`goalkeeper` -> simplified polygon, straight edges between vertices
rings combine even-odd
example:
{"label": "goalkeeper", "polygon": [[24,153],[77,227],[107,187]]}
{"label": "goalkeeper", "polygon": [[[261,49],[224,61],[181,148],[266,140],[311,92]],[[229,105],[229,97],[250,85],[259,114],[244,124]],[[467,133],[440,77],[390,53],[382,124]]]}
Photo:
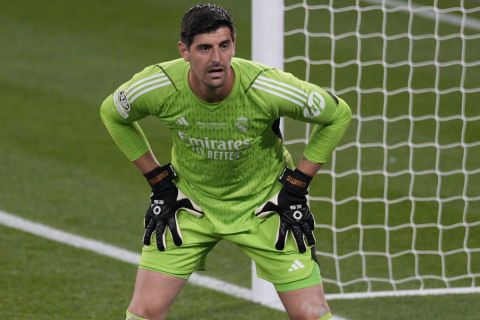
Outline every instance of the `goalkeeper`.
{"label": "goalkeeper", "polygon": [[[256,263],[258,276],[273,283],[291,319],[332,319],[324,294],[319,267],[315,259],[314,219],[307,204],[308,185],[322,164],[327,161],[347,128],[351,118],[351,111],[343,100],[315,85],[301,80],[280,70],[235,57],[235,28],[230,15],[216,4],[201,4],[186,11],[181,24],[181,38],[177,45],[181,58],[147,67],[118,88],[101,106],[101,118],[117,146],[145,177],[151,187],[150,203],[145,218],[144,244],[132,299],[127,311],[126,319],[163,319],[192,272],[203,269],[207,254],[221,239],[235,243]],[[314,128],[303,157],[295,168],[282,142],[278,119],[284,116],[313,124]],[[171,163],[162,165],[158,163],[138,123],[147,116],[154,116],[169,128],[172,140]]]}

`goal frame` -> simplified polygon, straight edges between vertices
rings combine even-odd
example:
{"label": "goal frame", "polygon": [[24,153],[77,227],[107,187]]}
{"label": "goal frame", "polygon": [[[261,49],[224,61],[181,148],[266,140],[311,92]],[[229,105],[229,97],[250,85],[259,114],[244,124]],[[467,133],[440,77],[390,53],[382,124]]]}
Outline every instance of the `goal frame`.
{"label": "goal frame", "polygon": [[[283,69],[284,45],[284,0],[252,0],[252,60],[281,69]],[[256,269],[255,264],[252,260],[251,274],[252,300],[262,304],[273,304],[281,307],[282,305],[272,284],[256,276]],[[280,127],[283,132],[283,121],[281,120]]]}
{"label": "goal frame", "polygon": [[[252,0],[252,60],[278,68],[283,69],[284,65],[284,10],[285,8],[283,0]],[[463,287],[457,288],[422,289],[406,290],[378,291],[351,293],[327,294],[327,299],[331,300],[338,299],[349,299],[404,296],[417,296],[434,295],[459,294],[480,293],[480,287]],[[253,299],[259,303],[281,305],[277,295],[272,285],[264,280],[256,278],[255,265],[252,260],[252,274],[251,279]],[[477,23],[480,30],[480,22],[476,21],[466,21],[471,25]],[[365,0],[365,2],[372,2],[369,0]],[[283,120],[281,128],[283,131]]]}

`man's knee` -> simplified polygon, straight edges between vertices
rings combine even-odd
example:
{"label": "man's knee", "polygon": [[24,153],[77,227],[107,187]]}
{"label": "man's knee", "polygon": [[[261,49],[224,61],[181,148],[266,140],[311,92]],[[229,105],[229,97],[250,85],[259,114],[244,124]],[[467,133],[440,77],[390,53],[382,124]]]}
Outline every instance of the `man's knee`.
{"label": "man's knee", "polygon": [[327,320],[331,319],[330,309],[326,300],[322,284],[289,291],[279,291],[278,293],[291,319],[298,320]]}
{"label": "man's knee", "polygon": [[293,320],[333,320],[332,314],[331,313],[327,306],[326,308],[310,307],[312,308],[303,308],[295,310],[291,310],[287,313],[289,313],[289,317]]}

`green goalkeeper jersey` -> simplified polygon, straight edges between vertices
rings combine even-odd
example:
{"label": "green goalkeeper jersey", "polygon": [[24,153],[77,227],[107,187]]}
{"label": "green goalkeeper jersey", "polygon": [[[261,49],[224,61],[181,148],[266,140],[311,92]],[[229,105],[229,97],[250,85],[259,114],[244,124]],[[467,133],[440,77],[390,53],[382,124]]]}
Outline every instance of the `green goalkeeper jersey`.
{"label": "green goalkeeper jersey", "polygon": [[199,99],[191,90],[188,83],[189,64],[182,59],[175,60],[147,67],[121,86],[103,102],[101,109],[102,119],[116,143],[129,160],[136,160],[149,150],[149,146],[137,121],[147,116],[156,116],[170,129],[172,141],[171,160],[178,174],[177,186],[204,210],[206,219],[210,219],[217,233],[232,233],[247,230],[259,223],[253,212],[259,206],[275,194],[282,186],[276,181],[284,167],[293,165],[278,133],[278,119],[283,116],[314,124],[314,129],[304,152],[305,158],[316,163],[325,163],[343,135],[351,119],[350,109],[345,102],[313,84],[301,80],[286,72],[246,60],[235,58],[231,61],[235,77],[233,89],[227,98],[218,103],[207,103]]}

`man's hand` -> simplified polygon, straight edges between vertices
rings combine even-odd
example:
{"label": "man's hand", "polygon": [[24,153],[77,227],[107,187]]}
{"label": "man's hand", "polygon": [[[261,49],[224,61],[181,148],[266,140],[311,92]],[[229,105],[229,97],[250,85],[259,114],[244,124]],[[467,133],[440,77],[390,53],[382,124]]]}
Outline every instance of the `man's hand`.
{"label": "man's hand", "polygon": [[172,181],[176,177],[176,173],[171,163],[162,167],[158,167],[145,175],[152,188],[150,208],[147,210],[144,221],[145,232],[143,241],[145,245],[150,245],[152,232],[156,230],[156,238],[157,246],[160,251],[164,251],[166,248],[165,234],[167,225],[172,235],[175,245],[179,246],[183,243],[180,229],[177,222],[177,213],[179,209],[184,209],[198,217],[202,217],[203,213],[200,208],[183,194]]}
{"label": "man's hand", "polygon": [[284,184],[279,193],[259,208],[255,212],[258,217],[263,217],[275,212],[280,215],[280,224],[276,241],[275,246],[278,251],[284,249],[289,230],[295,239],[299,253],[304,253],[306,250],[305,238],[309,246],[315,244],[315,238],[313,233],[315,222],[312,214],[307,204],[306,196],[308,192],[308,186],[312,178],[297,169],[294,172],[286,167],[279,180]]}

